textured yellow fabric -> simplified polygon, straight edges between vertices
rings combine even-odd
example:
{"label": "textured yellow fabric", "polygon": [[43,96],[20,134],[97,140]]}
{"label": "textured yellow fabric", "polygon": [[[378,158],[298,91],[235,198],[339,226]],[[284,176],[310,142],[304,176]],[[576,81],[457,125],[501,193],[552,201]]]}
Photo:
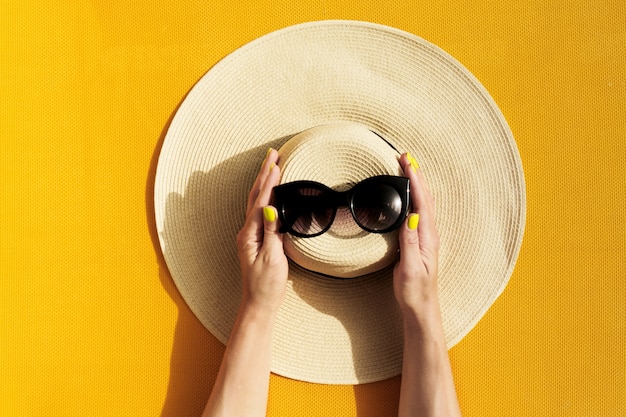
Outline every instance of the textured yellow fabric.
{"label": "textured yellow fabric", "polygon": [[[395,26],[433,42],[457,58],[484,84],[501,108],[517,141],[525,169],[529,214],[519,262],[506,290],[472,332],[449,352],[464,416],[625,416],[626,182],[626,6],[623,1],[415,1],[404,0],[295,2],[282,0],[223,1],[1,1],[0,6],[0,416],[180,416],[199,415],[215,377],[224,348],[197,323],[177,292],[159,254],[151,203],[156,155],[169,120],[184,95],[213,64],[242,44],[287,25],[318,19],[359,19]],[[393,416],[397,408],[399,378],[354,387],[313,385],[272,376],[269,406],[270,416]]]}

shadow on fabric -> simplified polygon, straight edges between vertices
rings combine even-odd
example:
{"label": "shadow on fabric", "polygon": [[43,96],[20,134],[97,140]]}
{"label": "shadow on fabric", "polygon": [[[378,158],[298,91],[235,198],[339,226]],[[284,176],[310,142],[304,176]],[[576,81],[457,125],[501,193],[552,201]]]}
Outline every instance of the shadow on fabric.
{"label": "shadow on fabric", "polygon": [[392,378],[372,383],[353,385],[355,399],[357,417],[394,417],[398,415],[399,396],[401,377],[397,376]]}
{"label": "shadow on fabric", "polygon": [[[175,110],[163,130],[153,153],[146,185],[146,212],[149,229],[159,267],[159,279],[164,289],[177,307],[178,311],[170,362],[170,373],[166,397],[162,409],[161,417],[196,416],[201,415],[216,379],[225,349],[224,345],[204,327],[188,306],[173,281],[160,246],[155,217],[154,198],[154,185],[159,155],[169,126],[176,112]],[[361,417],[383,417],[396,415],[399,394],[400,376],[386,380],[367,384],[355,385],[353,389],[356,403],[356,416]],[[196,186],[207,182],[198,180],[197,176],[202,174],[197,172],[195,178],[188,186]],[[286,139],[282,138],[277,140],[276,146]]]}
{"label": "shadow on fabric", "polygon": [[170,274],[161,250],[157,233],[154,205],[154,184],[158,159],[166,134],[176,109],[170,117],[160,136],[152,157],[146,183],[146,212],[149,229],[159,268],[159,279],[164,289],[177,307],[178,315],[174,335],[170,364],[170,373],[166,397],[162,410],[161,417],[198,416],[202,414],[218,372],[225,346],[215,338],[200,322],[187,305],[175,285]]}

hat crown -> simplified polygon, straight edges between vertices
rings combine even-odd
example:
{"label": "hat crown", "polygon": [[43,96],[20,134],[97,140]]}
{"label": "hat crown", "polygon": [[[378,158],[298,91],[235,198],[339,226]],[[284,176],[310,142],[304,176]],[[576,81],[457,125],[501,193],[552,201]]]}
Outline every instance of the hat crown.
{"label": "hat crown", "polygon": [[[360,124],[348,122],[337,122],[314,127],[296,134],[279,149],[279,164],[282,172],[281,183],[303,180],[318,182],[338,191],[345,191],[364,179],[378,175],[403,175],[398,162],[399,154],[388,142],[365,126]],[[369,274],[383,269],[395,261],[398,248],[397,232],[378,234],[369,233],[361,229],[354,221],[346,208],[340,208],[330,229],[322,235],[311,238],[301,238],[286,234],[284,241],[285,253],[296,263],[307,270],[339,278],[353,278]]]}

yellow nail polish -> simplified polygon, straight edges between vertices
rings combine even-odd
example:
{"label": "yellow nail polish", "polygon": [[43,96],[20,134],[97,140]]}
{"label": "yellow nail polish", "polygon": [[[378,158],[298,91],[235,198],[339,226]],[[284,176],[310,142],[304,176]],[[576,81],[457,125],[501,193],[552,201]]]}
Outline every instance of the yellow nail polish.
{"label": "yellow nail polish", "polygon": [[407,159],[409,162],[411,166],[412,171],[415,173],[416,173],[419,166],[416,159],[412,156],[410,152],[407,152],[406,155]]}
{"label": "yellow nail polish", "polygon": [[265,219],[270,222],[274,222],[276,219],[276,214],[274,210],[270,207],[267,206],[263,208],[263,214]]}
{"label": "yellow nail polish", "polygon": [[416,230],[418,226],[419,222],[419,214],[415,213],[416,214],[411,214],[408,219],[407,225],[410,230]]}
{"label": "yellow nail polish", "polygon": [[409,159],[412,167],[414,170],[415,171],[420,168],[420,167],[416,159],[412,156]]}
{"label": "yellow nail polish", "polygon": [[261,166],[265,165],[266,162],[269,157],[270,154],[273,149],[274,148],[269,148],[266,153],[266,155],[262,162]]}
{"label": "yellow nail polish", "polygon": [[269,167],[269,171],[272,171],[273,169],[276,165],[275,163],[271,163]]}

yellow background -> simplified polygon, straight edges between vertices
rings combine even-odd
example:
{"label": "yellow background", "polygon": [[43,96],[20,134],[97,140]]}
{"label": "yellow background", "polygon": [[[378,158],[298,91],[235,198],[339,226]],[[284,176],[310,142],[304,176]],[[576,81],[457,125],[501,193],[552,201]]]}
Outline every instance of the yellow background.
{"label": "yellow background", "polygon": [[[239,46],[273,30],[304,21],[326,19],[366,20],[398,27],[439,45],[470,69],[494,97],[514,132],[525,168],[528,203],[527,229],[519,260],[508,287],[475,329],[449,352],[464,416],[626,416],[625,391],[626,49],[626,7],[623,0],[462,1],[454,0],[249,1],[135,0],[51,1],[1,0],[0,375],[0,416],[190,416],[199,414],[212,386],[224,348],[200,326],[177,293],[158,249],[151,201],[156,159],[167,124],[184,95],[212,65]],[[270,416],[392,416],[397,409],[399,378],[356,387],[313,385],[272,376],[269,406]]]}

